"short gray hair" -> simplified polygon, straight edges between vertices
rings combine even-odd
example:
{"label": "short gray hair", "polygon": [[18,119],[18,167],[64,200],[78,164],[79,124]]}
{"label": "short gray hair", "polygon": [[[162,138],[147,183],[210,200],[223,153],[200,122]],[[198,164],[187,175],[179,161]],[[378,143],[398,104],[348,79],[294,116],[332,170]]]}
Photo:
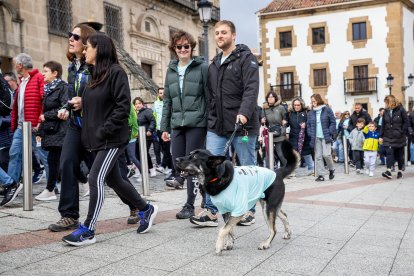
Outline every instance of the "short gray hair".
{"label": "short gray hair", "polygon": [[33,61],[31,56],[25,53],[19,53],[15,58],[15,62],[18,64],[20,64],[24,67],[22,68],[31,69],[33,68]]}

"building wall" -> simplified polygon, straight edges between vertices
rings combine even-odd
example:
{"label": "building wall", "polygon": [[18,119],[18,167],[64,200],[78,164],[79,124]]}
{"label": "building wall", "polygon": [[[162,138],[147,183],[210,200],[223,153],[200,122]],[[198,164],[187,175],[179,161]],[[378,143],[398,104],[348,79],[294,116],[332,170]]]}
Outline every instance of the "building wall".
{"label": "building wall", "polygon": [[[162,86],[167,66],[170,60],[170,54],[167,46],[170,36],[169,28],[183,29],[192,34],[197,41],[202,37],[203,29],[198,16],[194,16],[187,10],[179,6],[166,1],[128,0],[112,0],[98,1],[72,0],[72,25],[90,20],[104,23],[104,2],[121,8],[122,16],[123,47],[139,65],[143,62],[152,65],[152,71],[153,79],[157,85]],[[33,57],[35,67],[40,68],[47,60],[56,60],[66,67],[68,63],[66,56],[68,38],[48,33],[47,0],[13,0],[0,7],[0,26],[0,58],[3,58],[2,70],[11,70],[10,59],[21,52],[25,52]],[[213,22],[209,29],[209,53],[211,58],[216,54],[216,46],[214,40]],[[12,19],[12,9],[21,16],[22,24]],[[145,32],[145,21],[149,21],[151,25],[151,32]],[[5,38],[1,36],[3,27],[6,31]],[[220,1],[216,0],[214,4],[218,7]],[[199,54],[197,45],[195,55]]]}
{"label": "building wall", "polygon": [[[404,74],[403,78],[404,84],[408,86],[408,77],[410,74],[414,74],[414,15],[412,11],[404,7],[403,10],[403,22],[404,42],[403,46],[404,52]],[[414,85],[406,89],[404,96],[406,105],[404,106],[408,109],[408,102],[414,98]]]}
{"label": "building wall", "polygon": [[[387,43],[387,36],[389,27],[386,20],[387,14],[386,4],[377,6],[365,7],[316,13],[312,15],[304,15],[267,19],[263,20],[261,26],[263,35],[262,39],[264,56],[265,86],[276,85],[278,68],[294,66],[298,80],[302,85],[302,94],[306,103],[310,104],[310,95],[316,92],[310,87],[311,68],[313,64],[328,63],[329,67],[330,83],[328,83],[326,98],[330,105],[335,109],[341,110],[352,109],[353,102],[369,102],[371,111],[383,106],[383,99],[390,91],[386,88],[387,66],[390,54]],[[356,96],[347,95],[345,100],[344,89],[344,77],[348,75],[350,69],[356,61],[371,59],[370,70],[376,75],[369,75],[378,77],[378,102],[376,94]],[[352,42],[348,41],[347,32],[352,18],[368,16],[369,23],[372,28],[372,36],[365,45],[354,46]],[[307,43],[309,26],[314,23],[326,23],[329,34],[329,44],[321,51],[314,51]],[[282,28],[288,26],[293,26],[293,32],[296,39],[296,45],[290,53],[283,55],[276,49],[275,40],[277,28]],[[411,31],[413,23],[409,24]]]}

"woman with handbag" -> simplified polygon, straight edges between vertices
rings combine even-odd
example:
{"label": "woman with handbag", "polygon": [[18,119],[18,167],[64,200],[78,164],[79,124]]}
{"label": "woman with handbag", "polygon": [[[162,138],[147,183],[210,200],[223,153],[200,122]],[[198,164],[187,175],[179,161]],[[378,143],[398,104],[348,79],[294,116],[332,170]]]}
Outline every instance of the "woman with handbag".
{"label": "woman with handbag", "polygon": [[[281,99],[275,92],[271,91],[266,95],[266,101],[263,106],[262,118],[264,118],[268,131],[268,135],[273,135],[275,160],[277,166],[277,160],[279,160],[282,167],[286,165],[287,161],[283,154],[282,146],[282,142],[286,139],[286,129],[284,125],[287,123],[287,113],[285,107],[281,105]],[[268,157],[266,157],[267,165],[269,162]]]}
{"label": "woman with handbag", "polygon": [[58,118],[58,112],[67,102],[67,84],[61,79],[62,71],[62,66],[60,63],[53,61],[48,61],[43,66],[43,73],[45,84],[44,88],[43,111],[40,117],[41,122],[39,130],[39,133],[41,137],[41,145],[44,150],[48,151],[48,156],[47,160],[49,168],[49,173],[47,181],[46,189],[41,192],[35,199],[41,201],[53,200],[57,199],[54,190],[54,188],[58,178],[61,152],[68,122]]}

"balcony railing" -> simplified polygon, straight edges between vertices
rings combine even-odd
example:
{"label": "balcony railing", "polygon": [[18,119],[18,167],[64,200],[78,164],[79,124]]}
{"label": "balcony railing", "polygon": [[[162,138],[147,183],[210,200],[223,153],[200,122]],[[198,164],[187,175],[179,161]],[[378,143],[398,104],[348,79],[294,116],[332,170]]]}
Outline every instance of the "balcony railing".
{"label": "balcony railing", "polygon": [[280,95],[282,101],[291,101],[293,98],[298,97],[302,97],[302,91],[301,87],[302,87],[301,83],[295,83],[291,84],[273,85],[270,85],[270,89],[275,92],[279,95]]}
{"label": "balcony railing", "polygon": [[194,1],[190,0],[173,0],[173,2],[174,2],[188,8],[193,10],[193,11],[197,10],[196,3]]}
{"label": "balcony railing", "polygon": [[366,78],[345,79],[344,78],[345,93],[358,94],[368,94],[377,93],[377,77],[368,77]]}
{"label": "balcony railing", "polygon": [[377,97],[377,101],[379,100],[378,97],[378,78],[376,77],[369,77],[365,78],[344,79],[344,88],[345,100],[347,95],[364,95],[369,94],[376,93]]}

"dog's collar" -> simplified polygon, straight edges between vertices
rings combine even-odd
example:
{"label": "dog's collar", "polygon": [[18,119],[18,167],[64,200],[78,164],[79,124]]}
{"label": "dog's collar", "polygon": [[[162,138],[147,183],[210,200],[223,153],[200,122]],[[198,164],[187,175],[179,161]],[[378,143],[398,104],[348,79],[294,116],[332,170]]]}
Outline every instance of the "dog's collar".
{"label": "dog's collar", "polygon": [[208,182],[210,183],[213,183],[217,181],[219,179],[216,177],[212,179]]}

